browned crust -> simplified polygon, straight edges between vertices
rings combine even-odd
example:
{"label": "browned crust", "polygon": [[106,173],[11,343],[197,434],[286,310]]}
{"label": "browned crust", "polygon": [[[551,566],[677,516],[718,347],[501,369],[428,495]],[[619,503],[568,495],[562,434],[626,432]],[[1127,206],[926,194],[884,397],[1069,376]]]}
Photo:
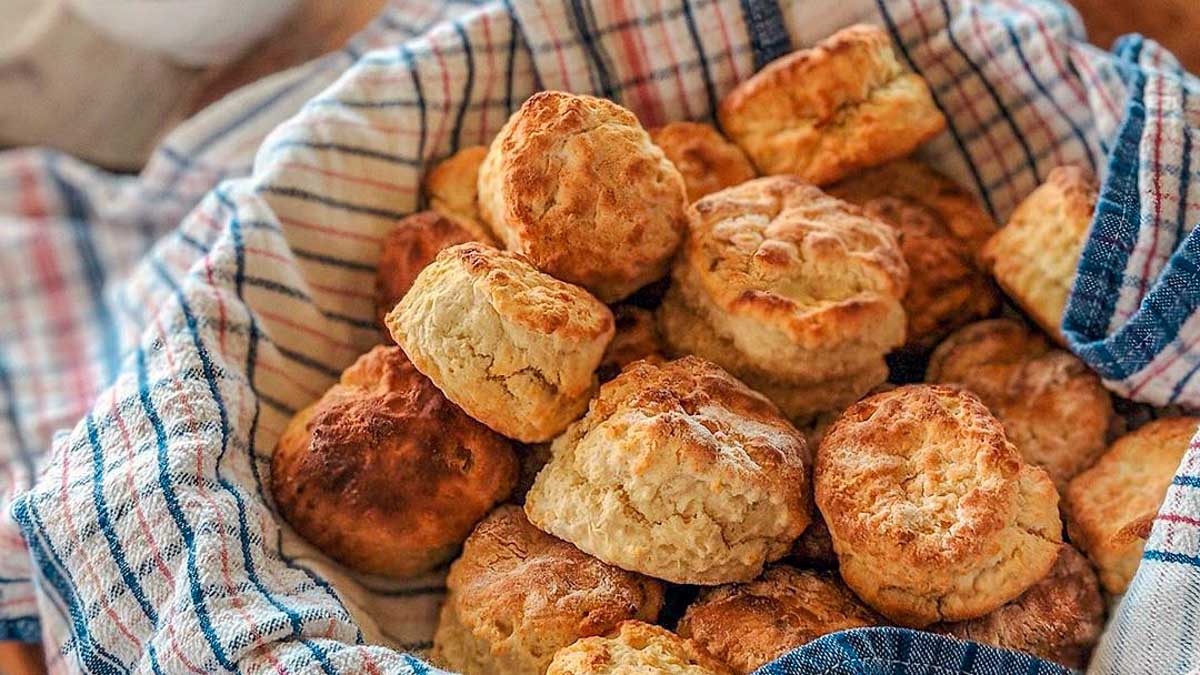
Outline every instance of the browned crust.
{"label": "browned crust", "polygon": [[685,182],[689,202],[693,202],[704,196],[755,178],[758,173],[740,148],[726,139],[712,125],[690,122],[673,122],[649,130],[650,137],[662,150],[679,171]]}
{"label": "browned crust", "polygon": [[383,242],[375,280],[376,318],[378,325],[386,330],[385,317],[409,290],[420,271],[435,259],[440,251],[451,246],[476,240],[476,237],[452,219],[433,211],[424,211],[406,217],[400,221]]}

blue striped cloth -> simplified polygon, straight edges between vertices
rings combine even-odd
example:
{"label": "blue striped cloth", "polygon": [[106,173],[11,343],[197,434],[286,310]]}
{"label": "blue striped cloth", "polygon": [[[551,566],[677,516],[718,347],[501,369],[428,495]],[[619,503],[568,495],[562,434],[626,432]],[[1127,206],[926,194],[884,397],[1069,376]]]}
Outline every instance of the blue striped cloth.
{"label": "blue striped cloth", "polygon": [[[1195,223],[1200,222],[1200,182],[1192,148],[1200,122],[1198,82],[1154,42],[1131,36],[1109,53],[1088,45],[1074,10],[1053,0],[842,0],[836,3],[764,0],[513,0],[479,3],[397,0],[343,50],[240,90],[170,134],[140,176],[113,176],[47,150],[22,149],[0,154],[0,497],[0,637],[43,641],[53,672],[434,672],[418,658],[429,642],[443,588],[442,572],[400,584],[353,574],[323,557],[273,517],[263,481],[276,440],[291,415],[315,399],[355,357],[377,342],[370,290],[380,241],[398,218],[417,209],[422,169],[459,148],[487,142],[514,108],[535,90],[551,88],[609,96],[634,110],[647,125],[678,119],[708,119],[721,96],[768,61],[857,20],[885,25],[906,62],[929,81],[950,128],[922,151],[926,159],[971,187],[1000,222],[1058,164],[1092,167],[1103,179],[1102,200],[1063,325],[1074,349],[1121,395],[1156,404],[1200,405]],[[1144,562],[1092,661],[1094,673],[1183,672],[1200,664],[1200,450],[1190,449],[1150,536]],[[826,637],[763,669],[763,673],[1051,673],[1062,669],[1023,655],[911,631],[869,628]]]}

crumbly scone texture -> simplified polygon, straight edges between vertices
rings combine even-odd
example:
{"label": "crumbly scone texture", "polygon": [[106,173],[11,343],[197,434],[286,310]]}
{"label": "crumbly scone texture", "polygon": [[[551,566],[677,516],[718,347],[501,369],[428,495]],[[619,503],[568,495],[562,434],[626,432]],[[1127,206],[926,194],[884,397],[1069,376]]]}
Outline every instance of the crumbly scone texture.
{"label": "crumbly scone texture", "polygon": [[844,585],[834,573],[807,571],[781,565],[770,569],[760,578],[748,583],[721,586],[705,590],[687,610],[677,628],[680,635],[691,639],[742,674],[749,673],[789,651],[830,633],[847,629],[880,625],[882,620]]}
{"label": "crumbly scone texture", "polygon": [[905,350],[920,354],[926,353],[956,328],[991,315],[1000,305],[999,293],[978,261],[979,252],[997,227],[975,198],[953,181],[923,163],[910,159],[902,159],[859,173],[829,188],[830,194],[860,206],[869,215],[885,222],[895,228],[910,275],[909,287],[903,301],[908,320]]}
{"label": "crumbly scone texture", "polygon": [[525,255],[538,268],[563,280],[581,285],[606,302],[617,302],[641,287],[664,276],[683,235],[686,196],[683,178],[630,111],[608,100],[545,90],[530,97],[510,118],[491,145],[479,173],[480,214],[507,248]]}
{"label": "crumbly scone texture", "polygon": [[951,335],[932,353],[925,378],[930,382],[961,385],[975,393],[1002,423],[1009,440],[1015,444],[1026,461],[1047,470],[1061,494],[1071,479],[1095,463],[1107,446],[1107,436],[1114,420],[1112,399],[1099,377],[1074,355],[1052,347],[1045,338],[1015,319],[993,319],[969,325]]}
{"label": "crumbly scone texture", "polygon": [[376,274],[375,285],[376,317],[378,324],[386,329],[385,318],[411,287],[420,271],[433,261],[441,250],[458,244],[480,240],[477,236],[463,227],[455,220],[433,211],[424,211],[406,217],[400,221],[383,242]]}
{"label": "crumbly scone texture", "polygon": [[388,329],[419,369],[467,413],[503,435],[529,443],[550,440],[584,412],[596,384],[595,371],[615,330],[611,311],[584,290],[536,270],[521,256],[473,242],[446,249],[419,274],[410,290],[386,319]]}
{"label": "crumbly scone texture", "polygon": [[279,440],[272,459],[272,491],[278,511],[296,531],[333,558],[361,571],[397,578],[417,575],[449,559],[477,522],[510,493],[517,478],[517,459],[509,441],[472,419],[450,401],[410,363],[398,346],[377,346],[344,371],[340,380],[315,403],[294,416]]}
{"label": "crumbly scone texture", "polygon": [[1120,438],[1103,454],[1093,467],[1075,477],[1068,486],[1063,499],[1069,537],[1097,566],[1101,582],[1108,593],[1119,594],[1126,590],[1140,562],[1146,539],[1172,480],[1200,423],[1198,417],[1176,417],[1155,420]]}
{"label": "crumbly scone texture", "polygon": [[422,188],[430,209],[456,221],[460,226],[472,233],[474,239],[489,244],[494,244],[495,240],[480,215],[478,207],[478,180],[479,170],[488,150],[487,146],[472,146],[461,150],[442,161],[426,174],[422,184]]}
{"label": "crumbly scone texture", "polygon": [[601,382],[611,380],[626,366],[636,361],[644,359],[663,359],[664,347],[658,331],[653,313],[643,308],[630,305],[619,305],[613,309],[615,324],[615,334],[607,349],[601,362],[600,371]]}
{"label": "crumbly scone texture", "polygon": [[614,565],[677,583],[710,585],[753,579],[767,563],[783,556],[808,523],[808,453],[802,436],[783,418],[772,403],[714,365],[693,356],[662,364],[638,361],[601,388],[587,415],[554,441],[551,460],[539,474],[524,504],[533,524]]}
{"label": "crumbly scone texture", "polygon": [[999,230],[985,245],[981,257],[1001,287],[1032,319],[1061,345],[1066,345],[1060,326],[1098,197],[1098,188],[1094,177],[1088,170],[1075,166],[1063,166],[1052,170],[1044,183],[1031,193],[1014,211],[1007,225]]}
{"label": "crumbly scone texture", "polygon": [[462,556],[452,564],[447,580],[448,594],[434,639],[434,658],[464,675],[522,675],[543,673],[556,652],[581,638],[609,633],[625,620],[655,621],[663,601],[663,586],[655,580],[602,563],[568,543],[543,533],[529,523],[519,506],[503,505],[481,522],[464,544]]}
{"label": "crumbly scone texture", "polygon": [[811,48],[780,57],[731,91],[721,102],[718,114],[721,127],[748,155],[762,174],[793,174],[819,185],[830,184],[860,169],[902,157],[945,129],[945,120],[935,104],[928,87],[920,76],[905,71],[893,50],[888,34],[878,26],[856,25],[839,31]]}
{"label": "crumbly scone texture", "polygon": [[754,179],[758,175],[754,167],[740,148],[723,136],[712,125],[692,122],[673,122],[649,130],[650,137],[679,171],[685,182],[689,204],[708,194]]}
{"label": "crumbly scone texture", "polygon": [[611,636],[584,638],[558,652],[547,671],[547,675],[733,675],[731,670],[694,643],[658,626],[638,621],[625,621]]}
{"label": "crumbly scone texture", "polygon": [[867,604],[899,624],[919,628],[938,621],[957,621],[982,616],[1021,594],[1051,569],[1062,542],[1057,492],[1044,470],[1023,463],[1020,454],[1006,438],[1002,426],[976,396],[960,388],[935,385],[911,385],[869,397],[849,408],[827,432],[818,451],[814,476],[816,502],[831,533],[843,579]]}
{"label": "crumbly scone texture", "polygon": [[1086,558],[1070,545],[1064,545],[1050,573],[1015,600],[982,617],[968,621],[931,626],[929,630],[969,640],[1027,652],[1080,671],[1086,667],[1089,655],[1104,629],[1105,607],[1097,576]]}

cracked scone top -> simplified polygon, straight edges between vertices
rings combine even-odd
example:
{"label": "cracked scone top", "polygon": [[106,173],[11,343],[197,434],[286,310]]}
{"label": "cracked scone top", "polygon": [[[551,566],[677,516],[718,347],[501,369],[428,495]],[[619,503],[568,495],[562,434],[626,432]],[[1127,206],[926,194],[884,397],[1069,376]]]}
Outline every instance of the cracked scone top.
{"label": "cracked scone top", "polygon": [[814,476],[816,502],[830,530],[843,579],[869,605],[899,624],[920,628],[937,621],[954,621],[978,617],[1017,597],[1051,569],[1062,543],[1058,496],[1044,470],[1025,464],[1000,424],[974,395],[960,388],[931,385],[912,385],[872,396],[850,407],[825,434],[817,454]]}
{"label": "cracked scone top", "polygon": [[666,363],[636,362],[603,387],[586,415],[553,442],[551,460],[542,470],[526,498],[525,509],[533,524],[614,565],[673,582],[706,585],[748,580],[758,575],[765,563],[782,557],[809,522],[808,505],[807,449],[802,435],[783,418],[773,404],[712,364],[692,356]]}
{"label": "cracked scone top", "polygon": [[470,415],[503,435],[526,442],[539,442],[551,439],[583,413],[596,384],[595,371],[614,332],[612,311],[585,291],[536,270],[521,256],[472,242],[445,249],[418,276],[411,289],[386,319],[389,330],[419,370]]}
{"label": "cracked scone top", "polygon": [[810,49],[797,51],[777,59],[730,92],[720,103],[718,115],[722,128],[746,152],[762,174],[793,174],[818,185],[834,182],[859,169],[902,157],[945,129],[945,119],[938,110],[923,78],[903,69],[884,30],[875,26],[855,25],[839,31]]}
{"label": "cracked scone top", "polygon": [[514,113],[493,141],[479,173],[480,214],[507,248],[525,255],[534,266],[561,279],[581,285],[606,302],[616,302],[667,273],[668,261],[680,243],[684,226],[685,189],[682,177],[630,111],[608,100],[547,90],[533,95]]}
{"label": "cracked scone top", "polygon": [[610,566],[533,527],[518,506],[504,505],[483,520],[464,544],[462,556],[452,564],[447,581],[448,593],[434,638],[434,661],[464,675],[541,675],[557,651],[584,637],[608,634],[626,620],[656,621],[663,602],[663,586],[655,580]]}
{"label": "cracked scone top", "polygon": [[733,675],[731,670],[694,643],[658,626],[638,621],[626,621],[610,636],[584,638],[558,652],[545,675],[644,675],[651,673],[658,675]]}

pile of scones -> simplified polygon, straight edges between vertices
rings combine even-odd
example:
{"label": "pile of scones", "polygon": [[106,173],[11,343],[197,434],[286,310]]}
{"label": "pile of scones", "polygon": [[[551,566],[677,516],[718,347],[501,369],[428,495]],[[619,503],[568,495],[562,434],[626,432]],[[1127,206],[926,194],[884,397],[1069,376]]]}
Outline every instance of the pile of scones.
{"label": "pile of scones", "polygon": [[1071,165],[1052,170],[1001,229],[961,187],[909,155],[946,126],[924,80],[901,67],[884,30],[856,25],[770,64],[721,100],[718,126],[686,122],[645,130],[633,113],[608,100],[546,90],[527,99],[489,146],[464,149],[429,171],[423,187],[431,209],[400,221],[381,250],[377,284],[379,322],[395,342],[362,355],[318,401],[294,417],[273,453],[272,490],[278,511],[296,531],[334,559],[360,572],[403,580],[452,562],[431,657],[440,667],[467,674],[746,673],[824,634],[855,627],[902,625],[1020,650],[1082,668],[1104,625],[1106,597],[1122,594],[1134,574],[1152,521],[1199,420],[1118,400],[1066,347],[1059,325],[1097,197],[1093,176]]}

